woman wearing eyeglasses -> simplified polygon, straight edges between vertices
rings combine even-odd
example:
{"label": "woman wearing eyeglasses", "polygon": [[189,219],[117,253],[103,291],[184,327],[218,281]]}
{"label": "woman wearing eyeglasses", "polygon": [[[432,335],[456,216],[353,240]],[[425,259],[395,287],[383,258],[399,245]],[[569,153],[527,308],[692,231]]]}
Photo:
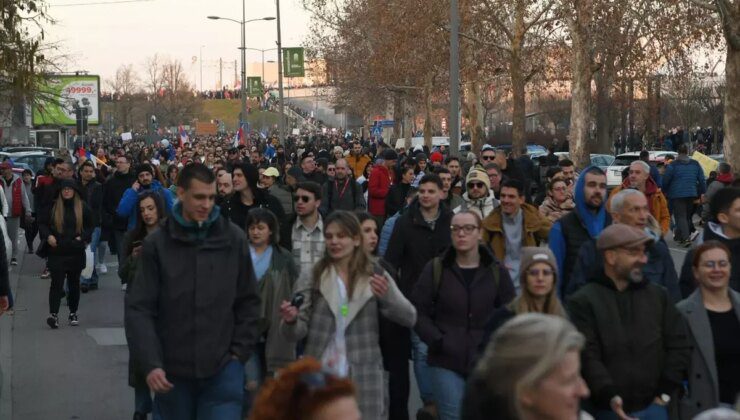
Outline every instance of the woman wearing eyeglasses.
{"label": "woman wearing eyeglasses", "polygon": [[557,296],[555,286],[557,282],[557,264],[553,253],[549,248],[535,247],[525,247],[521,249],[522,259],[519,279],[521,294],[505,306],[497,310],[488,321],[484,337],[479,348],[480,354],[484,352],[491,337],[501,325],[513,317],[526,313],[539,313],[567,317],[566,312]]}
{"label": "woman wearing eyeglasses", "polygon": [[740,293],[728,288],[731,270],[729,249],[723,244],[717,241],[707,241],[695,249],[692,260],[693,272],[698,288],[686,299],[678,303],[677,307],[686,320],[689,328],[693,346],[691,363],[688,373],[688,386],[680,404],[680,418],[691,419],[700,412],[719,406],[733,406],[740,391]]}
{"label": "woman wearing eyeglasses", "polygon": [[479,243],[481,231],[481,220],[477,212],[465,210],[456,214],[451,221],[452,246],[439,257],[435,258],[425,266],[412,292],[412,301],[416,307],[418,315],[415,331],[428,346],[427,361],[431,375],[431,385],[439,420],[459,419],[466,379],[474,367],[478,347],[484,335],[486,323],[496,309],[510,302],[515,297],[515,290],[507,270],[498,262],[487,248]]}
{"label": "woman wearing eyeglasses", "polygon": [[564,179],[556,179],[547,184],[547,195],[543,202],[539,207],[540,214],[545,217],[553,223],[569,213],[575,208],[575,204],[568,192],[568,187]]}
{"label": "woman wearing eyeglasses", "polygon": [[363,237],[360,223],[353,213],[339,210],[332,213],[324,221],[325,254],[315,265],[311,276],[302,276],[294,287],[302,303],[283,301],[280,309],[282,317],[281,330],[284,336],[292,341],[297,341],[307,338],[304,354],[321,360],[326,369],[341,377],[348,377],[357,385],[360,410],[365,419],[386,419],[388,415],[388,375],[384,370],[379,341],[379,315],[408,328],[414,325],[416,314],[413,305],[405,298],[389,274],[378,265],[373,263],[363,244]]}

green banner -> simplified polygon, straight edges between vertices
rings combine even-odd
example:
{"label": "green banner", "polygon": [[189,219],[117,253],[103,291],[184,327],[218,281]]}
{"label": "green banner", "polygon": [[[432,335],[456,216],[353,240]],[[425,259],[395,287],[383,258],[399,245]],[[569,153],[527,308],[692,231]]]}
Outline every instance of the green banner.
{"label": "green banner", "polygon": [[40,91],[33,106],[33,126],[52,125],[76,126],[76,116],[75,109],[81,107],[88,107],[88,125],[99,125],[99,107],[100,77],[95,75],[61,75],[48,77],[40,87]]}
{"label": "green banner", "polygon": [[262,82],[261,77],[247,77],[247,96],[260,96],[262,93]]}
{"label": "green banner", "polygon": [[285,48],[282,50],[283,54],[283,73],[285,77],[305,77],[304,60],[304,48]]}

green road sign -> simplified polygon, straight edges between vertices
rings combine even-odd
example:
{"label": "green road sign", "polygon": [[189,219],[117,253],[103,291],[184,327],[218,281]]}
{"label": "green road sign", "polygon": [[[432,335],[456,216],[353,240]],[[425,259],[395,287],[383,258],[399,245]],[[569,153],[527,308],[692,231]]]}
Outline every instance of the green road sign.
{"label": "green road sign", "polygon": [[261,77],[247,77],[247,94],[250,96],[260,96],[262,93],[262,82]]}
{"label": "green road sign", "polygon": [[285,48],[282,50],[283,54],[283,72],[285,77],[305,77],[304,60],[304,48]]}

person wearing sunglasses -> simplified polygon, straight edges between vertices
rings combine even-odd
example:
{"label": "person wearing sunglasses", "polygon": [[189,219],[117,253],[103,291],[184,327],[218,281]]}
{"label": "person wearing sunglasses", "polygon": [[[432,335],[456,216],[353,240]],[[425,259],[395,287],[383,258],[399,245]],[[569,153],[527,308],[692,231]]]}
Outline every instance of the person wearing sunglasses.
{"label": "person wearing sunglasses", "polygon": [[567,314],[557,295],[555,286],[557,282],[557,263],[552,251],[543,247],[523,247],[522,252],[522,260],[519,279],[521,294],[515,298],[511,302],[495,311],[486,324],[484,337],[481,341],[478,353],[482,355],[491,338],[502,325],[515,316],[527,313],[540,313],[567,318]]}
{"label": "person wearing sunglasses", "polygon": [[693,274],[699,287],[686,299],[676,306],[687,321],[693,346],[691,367],[687,373],[688,392],[680,402],[681,419],[691,419],[701,412],[718,406],[733,407],[740,389],[740,378],[738,367],[737,349],[740,349],[740,294],[729,287],[731,267],[730,250],[720,241],[708,241],[695,248],[691,262]]}
{"label": "person wearing sunglasses", "polygon": [[463,203],[452,210],[456,213],[467,210],[473,210],[477,212],[482,219],[488,216],[495,208],[499,206],[499,202],[495,197],[493,193],[490,189],[490,180],[487,174],[478,168],[471,169],[466,178],[466,191],[462,196]]}
{"label": "person wearing sunglasses", "polygon": [[310,182],[298,182],[293,198],[295,203],[295,215],[290,222],[283,227],[280,241],[280,245],[291,251],[297,265],[300,269],[301,275],[308,275],[316,262],[318,262],[324,253],[325,246],[324,235],[324,223],[322,215],[319,211],[322,200],[322,188],[318,183]]}
{"label": "person wearing sunglasses", "polygon": [[484,327],[495,310],[510,302],[515,296],[514,286],[505,267],[497,261],[488,248],[479,242],[482,221],[476,211],[464,210],[453,216],[450,227],[452,246],[426,264],[412,292],[411,299],[417,310],[418,320],[414,330],[428,347],[427,361],[432,392],[439,420],[459,420],[466,379],[472,371],[480,343],[484,335]]}

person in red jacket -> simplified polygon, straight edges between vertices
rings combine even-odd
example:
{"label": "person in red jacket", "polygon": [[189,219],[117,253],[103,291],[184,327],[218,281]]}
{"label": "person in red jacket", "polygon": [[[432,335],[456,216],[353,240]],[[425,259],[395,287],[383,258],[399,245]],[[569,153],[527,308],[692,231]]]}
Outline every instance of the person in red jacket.
{"label": "person in red jacket", "polygon": [[368,187],[368,207],[369,213],[379,219],[379,225],[382,225],[382,220],[386,217],[385,206],[385,201],[391,187],[394,183],[395,179],[395,168],[398,157],[397,153],[391,149],[386,149],[382,155],[383,163],[375,165],[370,175]]}

